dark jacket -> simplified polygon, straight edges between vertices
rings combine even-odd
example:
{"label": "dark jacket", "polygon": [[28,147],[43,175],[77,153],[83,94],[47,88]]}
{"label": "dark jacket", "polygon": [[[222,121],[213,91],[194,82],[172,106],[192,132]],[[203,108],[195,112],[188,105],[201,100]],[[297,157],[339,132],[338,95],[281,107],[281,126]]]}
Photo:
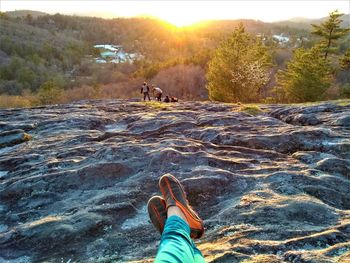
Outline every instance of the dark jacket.
{"label": "dark jacket", "polygon": [[141,93],[148,93],[149,91],[150,90],[148,85],[143,84],[141,88]]}

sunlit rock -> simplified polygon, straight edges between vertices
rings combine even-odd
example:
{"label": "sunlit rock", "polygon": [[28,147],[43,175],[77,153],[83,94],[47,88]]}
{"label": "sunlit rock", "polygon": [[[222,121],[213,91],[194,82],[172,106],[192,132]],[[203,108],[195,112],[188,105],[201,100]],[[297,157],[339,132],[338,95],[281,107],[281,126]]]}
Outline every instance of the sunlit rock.
{"label": "sunlit rock", "polygon": [[349,257],[350,223],[349,173],[350,141],[348,122],[350,106],[339,106],[328,103],[310,106],[262,105],[259,114],[253,115],[241,111],[238,105],[206,102],[182,102],[165,105],[121,100],[83,101],[70,104],[11,110],[1,110],[0,159],[0,262],[153,262],[160,238],[148,219],[146,204],[151,195],[160,195],[158,180],[164,173],[173,173],[183,184],[190,202],[204,220],[205,236],[196,243],[208,262],[340,262]]}

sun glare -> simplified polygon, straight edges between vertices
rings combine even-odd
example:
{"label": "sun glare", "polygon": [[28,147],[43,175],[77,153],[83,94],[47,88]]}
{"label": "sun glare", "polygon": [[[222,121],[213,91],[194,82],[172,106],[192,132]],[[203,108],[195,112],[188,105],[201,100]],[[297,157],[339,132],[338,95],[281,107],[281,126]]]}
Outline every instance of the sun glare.
{"label": "sun glare", "polygon": [[168,21],[171,24],[175,25],[177,27],[183,27],[188,26],[194,23],[193,21],[187,20],[182,20],[172,19],[168,19],[167,23]]}
{"label": "sun glare", "polygon": [[174,9],[171,13],[170,10],[165,10],[162,12],[157,13],[159,14],[155,14],[155,16],[162,20],[163,20],[177,27],[183,27],[190,26],[203,20],[206,18],[202,16],[204,15],[188,14],[185,12],[181,12],[181,8]]}

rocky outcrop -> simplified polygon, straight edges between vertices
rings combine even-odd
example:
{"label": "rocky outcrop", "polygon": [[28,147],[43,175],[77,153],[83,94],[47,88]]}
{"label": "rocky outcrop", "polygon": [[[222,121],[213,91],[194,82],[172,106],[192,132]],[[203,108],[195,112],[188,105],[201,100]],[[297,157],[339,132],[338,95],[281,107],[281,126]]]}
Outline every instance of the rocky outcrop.
{"label": "rocky outcrop", "polygon": [[262,105],[262,113],[254,116],[240,111],[237,105],[202,102],[190,102],[159,105],[127,101],[84,101],[66,105],[0,111],[0,144],[0,262],[151,262],[156,253],[160,237],[149,221],[146,206],[147,201],[153,194],[160,194],[156,184],[163,173],[172,173],[183,182],[191,203],[205,221],[205,236],[197,242],[208,262],[340,262],[348,257],[350,249],[350,162],[350,128],[349,124],[350,106],[339,106],[329,103],[311,106]]}

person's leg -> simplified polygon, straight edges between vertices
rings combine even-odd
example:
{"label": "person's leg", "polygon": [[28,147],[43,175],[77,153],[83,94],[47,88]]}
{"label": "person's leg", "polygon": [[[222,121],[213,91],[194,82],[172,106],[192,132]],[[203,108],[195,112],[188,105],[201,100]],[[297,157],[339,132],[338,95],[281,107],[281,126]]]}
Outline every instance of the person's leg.
{"label": "person's leg", "polygon": [[157,255],[155,261],[157,263],[163,263],[167,262],[172,263],[182,262],[195,263],[200,259],[199,263],[200,262],[205,262],[203,257],[191,239],[190,234],[191,230],[186,220],[185,216],[179,208],[175,206],[170,206],[168,209],[168,218],[165,225]]}
{"label": "person's leg", "polygon": [[144,97],[144,102],[146,98],[146,93],[143,93]]}
{"label": "person's leg", "polygon": [[180,182],[173,176],[171,174],[167,174],[160,177],[159,185],[164,198],[157,196],[152,197],[148,203],[148,211],[153,224],[162,235],[160,244],[155,262],[158,263],[188,262],[201,263],[205,262],[205,261],[201,253],[196,247],[191,238],[200,238],[203,234],[204,230],[202,221],[189,205],[184,189]]}
{"label": "person's leg", "polygon": [[[182,211],[181,210],[181,209],[176,206],[170,206],[167,211],[168,217],[173,216],[177,216],[181,218],[185,223],[186,221],[186,225],[189,227],[186,217]],[[199,249],[197,248],[195,244],[191,238],[188,239],[191,241],[191,245],[193,250],[194,258],[194,262],[197,263],[205,263],[204,257],[203,256]]]}
{"label": "person's leg", "polygon": [[204,258],[202,254],[198,248],[197,248],[193,242],[192,240],[193,246],[192,246],[194,250],[194,262],[197,263],[206,263]]}
{"label": "person's leg", "polygon": [[190,236],[190,229],[188,225],[180,217],[176,216],[172,216],[167,219],[157,254],[155,261],[155,263],[167,263],[165,262],[174,263],[180,263],[184,262],[189,263],[194,263],[194,251],[192,246],[192,242]]}

